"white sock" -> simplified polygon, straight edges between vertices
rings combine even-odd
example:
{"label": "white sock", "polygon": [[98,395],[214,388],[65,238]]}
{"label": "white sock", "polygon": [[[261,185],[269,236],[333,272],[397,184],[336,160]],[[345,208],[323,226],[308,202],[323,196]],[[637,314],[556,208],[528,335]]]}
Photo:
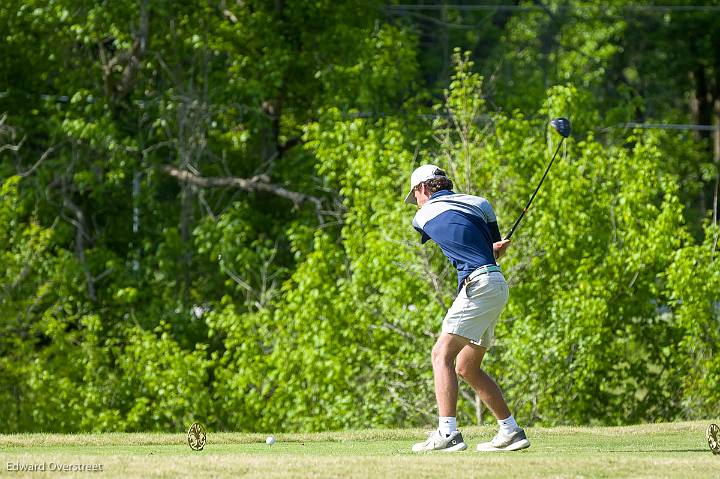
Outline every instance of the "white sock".
{"label": "white sock", "polygon": [[514,418],[511,414],[507,419],[498,420],[499,427],[501,432],[505,434],[509,434],[519,428],[519,427]]}
{"label": "white sock", "polygon": [[453,432],[457,430],[456,417],[439,417],[439,432],[445,436],[449,436]]}

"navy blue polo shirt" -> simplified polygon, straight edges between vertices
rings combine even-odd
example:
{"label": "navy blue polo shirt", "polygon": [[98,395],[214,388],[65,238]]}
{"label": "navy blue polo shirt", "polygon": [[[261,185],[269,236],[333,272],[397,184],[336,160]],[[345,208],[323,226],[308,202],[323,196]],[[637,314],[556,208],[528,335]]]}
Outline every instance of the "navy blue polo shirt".
{"label": "navy blue polo shirt", "polygon": [[501,240],[496,216],[489,202],[484,198],[470,195],[456,194],[448,189],[433,193],[430,198],[418,211],[413,220],[413,226],[422,236],[421,240],[423,244],[430,239],[436,242],[457,270],[458,280],[458,290],[460,290],[466,277],[476,269],[485,265],[496,265],[493,253],[493,243]]}

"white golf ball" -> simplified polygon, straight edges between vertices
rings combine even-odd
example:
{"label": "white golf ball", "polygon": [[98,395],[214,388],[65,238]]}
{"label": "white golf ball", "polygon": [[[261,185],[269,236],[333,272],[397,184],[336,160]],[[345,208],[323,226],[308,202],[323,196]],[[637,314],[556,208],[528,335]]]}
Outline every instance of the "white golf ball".
{"label": "white golf ball", "polygon": [[274,436],[268,436],[266,439],[266,444],[268,445],[272,445],[274,444],[276,440],[275,440]]}

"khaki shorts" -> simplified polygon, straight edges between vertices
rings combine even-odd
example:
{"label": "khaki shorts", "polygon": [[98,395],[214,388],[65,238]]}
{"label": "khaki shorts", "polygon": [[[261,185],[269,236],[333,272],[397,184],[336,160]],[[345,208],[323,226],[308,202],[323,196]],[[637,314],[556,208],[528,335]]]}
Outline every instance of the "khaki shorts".
{"label": "khaki shorts", "polygon": [[509,289],[504,277],[501,272],[492,272],[478,276],[462,288],[443,320],[442,332],[458,335],[468,339],[472,343],[487,348],[493,345],[496,324],[504,307],[508,301]]}

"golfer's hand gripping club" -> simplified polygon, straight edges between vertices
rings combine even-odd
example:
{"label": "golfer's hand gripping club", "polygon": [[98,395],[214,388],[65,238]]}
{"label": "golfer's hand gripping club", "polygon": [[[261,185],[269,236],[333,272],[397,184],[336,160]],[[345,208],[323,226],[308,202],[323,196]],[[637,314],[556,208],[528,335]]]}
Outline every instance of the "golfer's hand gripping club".
{"label": "golfer's hand gripping club", "polygon": [[510,239],[505,239],[500,241],[493,243],[493,253],[495,260],[499,259],[504,256],[510,244]]}

